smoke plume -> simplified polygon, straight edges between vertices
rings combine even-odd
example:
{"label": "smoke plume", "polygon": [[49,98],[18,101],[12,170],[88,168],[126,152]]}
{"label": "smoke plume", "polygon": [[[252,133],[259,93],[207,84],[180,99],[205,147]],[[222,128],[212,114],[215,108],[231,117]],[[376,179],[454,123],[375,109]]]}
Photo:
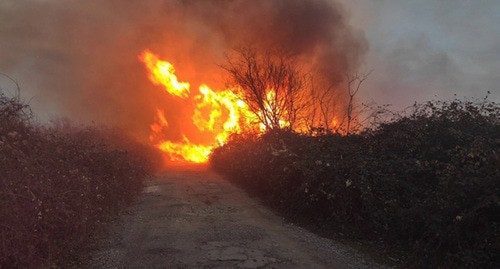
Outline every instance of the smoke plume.
{"label": "smoke plume", "polygon": [[[29,98],[32,106],[42,120],[60,116],[65,116],[83,123],[93,122],[111,124],[126,128],[146,138],[157,107],[164,108],[172,129],[172,136],[176,136],[176,131],[187,119],[176,115],[186,115],[184,103],[167,95],[149,82],[143,66],[137,57],[147,47],[175,65],[179,79],[191,82],[193,88],[204,82],[215,88],[223,86],[224,73],[217,65],[224,63],[226,55],[237,47],[252,47],[260,51],[272,47],[297,55],[302,63],[318,76],[333,84],[340,83],[345,72],[355,71],[362,62],[368,46],[363,34],[349,27],[347,16],[342,6],[335,1],[325,0],[210,0],[206,1],[186,0],[105,1],[11,0],[3,0],[0,4],[0,71],[16,78],[21,86],[23,96]],[[0,86],[7,87],[4,80],[0,80]]]}

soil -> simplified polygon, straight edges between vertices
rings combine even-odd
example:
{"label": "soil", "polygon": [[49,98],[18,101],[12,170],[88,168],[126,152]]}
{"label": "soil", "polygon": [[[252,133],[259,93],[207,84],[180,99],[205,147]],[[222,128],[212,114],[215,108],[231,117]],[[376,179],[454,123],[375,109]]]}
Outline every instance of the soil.
{"label": "soil", "polygon": [[107,235],[99,239],[85,266],[89,268],[318,268],[385,268],[369,257],[343,243],[320,237],[292,224],[288,223],[255,200],[250,198],[246,193],[214,173],[206,170],[184,170],[166,172],[147,183],[139,199],[109,227]]}

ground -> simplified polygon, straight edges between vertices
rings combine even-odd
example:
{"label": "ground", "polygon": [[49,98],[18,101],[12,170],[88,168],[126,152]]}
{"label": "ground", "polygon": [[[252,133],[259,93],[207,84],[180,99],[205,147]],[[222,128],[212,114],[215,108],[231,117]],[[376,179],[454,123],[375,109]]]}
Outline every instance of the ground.
{"label": "ground", "polygon": [[204,170],[168,171],[148,182],[138,201],[127,210],[115,223],[110,226],[106,236],[98,240],[85,267],[94,268],[383,268],[370,258],[344,244],[320,237],[294,225],[285,223],[283,219],[264,207],[256,200],[251,198],[243,191],[212,172]]}

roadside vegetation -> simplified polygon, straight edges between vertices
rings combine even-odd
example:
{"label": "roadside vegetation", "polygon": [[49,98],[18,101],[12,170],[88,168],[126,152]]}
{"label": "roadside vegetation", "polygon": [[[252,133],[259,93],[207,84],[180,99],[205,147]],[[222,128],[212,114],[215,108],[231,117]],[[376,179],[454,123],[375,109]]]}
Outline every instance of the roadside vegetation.
{"label": "roadside vegetation", "polygon": [[392,119],[378,123],[360,132],[322,130],[305,134],[285,128],[275,128],[263,135],[236,135],[226,144],[216,149],[211,156],[211,164],[214,169],[256,196],[292,221],[301,223],[332,236],[372,241],[385,246],[387,251],[402,250],[400,265],[406,267],[429,268],[500,268],[500,106],[486,99],[479,101],[456,100],[430,102],[416,105],[407,113],[393,114]]}
{"label": "roadside vegetation", "polygon": [[149,161],[151,156],[148,150],[116,130],[99,130],[95,128],[75,127],[65,121],[60,121],[50,127],[35,125],[29,106],[21,102],[19,98],[8,97],[0,91],[0,268],[35,268],[56,266],[72,256],[88,241],[90,236],[108,219],[131,202],[141,189],[142,182],[153,168]]}

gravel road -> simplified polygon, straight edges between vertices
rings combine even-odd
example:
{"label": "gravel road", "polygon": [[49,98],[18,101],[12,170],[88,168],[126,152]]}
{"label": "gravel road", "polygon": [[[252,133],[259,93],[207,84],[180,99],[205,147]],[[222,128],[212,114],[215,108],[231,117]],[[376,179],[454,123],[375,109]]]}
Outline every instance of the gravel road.
{"label": "gravel road", "polygon": [[210,171],[186,171],[168,171],[148,183],[138,201],[127,210],[110,228],[109,234],[98,241],[96,249],[92,252],[87,267],[94,268],[323,268],[383,268],[369,258],[346,245],[320,237],[293,225],[285,223],[281,218],[250,197],[246,193]]}

